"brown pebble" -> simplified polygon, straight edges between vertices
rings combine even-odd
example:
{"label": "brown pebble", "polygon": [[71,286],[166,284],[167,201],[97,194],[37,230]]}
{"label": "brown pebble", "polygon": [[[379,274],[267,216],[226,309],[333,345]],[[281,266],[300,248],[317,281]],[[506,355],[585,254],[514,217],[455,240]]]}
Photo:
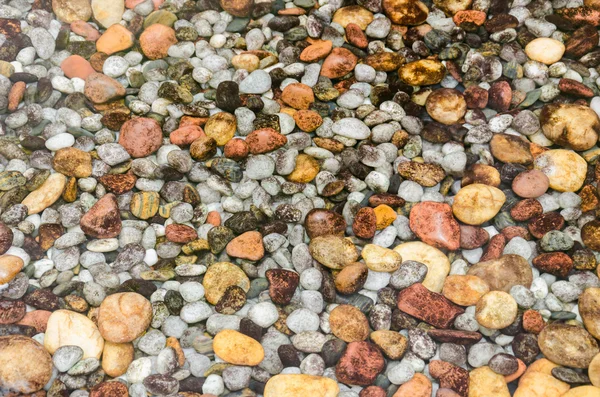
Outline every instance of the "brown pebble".
{"label": "brown pebble", "polygon": [[352,23],[348,23],[345,28],[346,37],[349,43],[359,48],[366,48],[368,45],[368,40],[365,34],[359,25]]}
{"label": "brown pebble", "polygon": [[518,202],[512,207],[510,211],[511,217],[517,221],[526,221],[543,213],[543,208],[539,201],[533,198],[529,198]]}
{"label": "brown pebble", "polygon": [[319,236],[330,235],[344,236],[346,225],[344,218],[340,215],[332,211],[323,209],[312,209],[307,215],[305,219],[305,226],[308,236],[312,239]]}
{"label": "brown pebble", "polygon": [[351,295],[361,289],[366,281],[368,274],[368,269],[366,265],[360,262],[356,262],[345,266],[335,277],[335,289],[340,293],[346,295]]}
{"label": "brown pebble", "polygon": [[448,328],[452,325],[455,318],[464,312],[464,310],[447,299],[443,295],[430,291],[421,284],[417,283],[401,291],[398,295],[398,308],[402,311],[438,328]]}
{"label": "brown pebble", "polygon": [[330,312],[329,319],[329,323],[331,328],[331,332],[337,337],[348,343],[352,342],[365,340],[369,335],[369,323],[365,315],[357,308],[351,305],[344,304],[336,307]]}
{"label": "brown pebble", "polygon": [[483,109],[487,106],[489,95],[488,91],[482,88],[477,85],[471,85],[463,92],[468,109]]}
{"label": "brown pebble", "polygon": [[382,372],[385,366],[385,360],[378,348],[374,345],[368,342],[362,341],[350,342],[336,366],[335,370],[338,381],[351,385],[360,385],[364,386],[372,384],[375,380],[378,374]]}
{"label": "brown pebble", "polygon": [[[543,237],[547,233],[554,230],[560,230],[564,227],[565,221],[563,216],[556,212],[549,212],[541,215],[532,219],[528,224],[528,228],[531,234],[535,237],[539,239]],[[582,235],[583,233],[583,227],[582,229]]]}
{"label": "brown pebble", "polygon": [[550,253],[544,253],[539,255],[533,259],[533,265],[543,272],[551,274],[564,279],[573,267],[573,260],[566,254],[562,252],[552,252]]}
{"label": "brown pebble", "polygon": [[466,225],[460,224],[460,248],[469,250],[474,249],[481,247],[488,242],[489,238],[489,233],[484,229],[478,226]]}
{"label": "brown pebble", "polygon": [[505,163],[513,163],[527,165],[532,163],[533,159],[528,141],[516,136],[505,134],[495,134],[490,142],[490,151],[495,158]]}
{"label": "brown pebble", "polygon": [[315,101],[314,94],[311,88],[305,84],[297,83],[293,83],[286,86],[283,90],[281,96],[282,101],[292,107],[296,109],[308,109],[311,104]]}

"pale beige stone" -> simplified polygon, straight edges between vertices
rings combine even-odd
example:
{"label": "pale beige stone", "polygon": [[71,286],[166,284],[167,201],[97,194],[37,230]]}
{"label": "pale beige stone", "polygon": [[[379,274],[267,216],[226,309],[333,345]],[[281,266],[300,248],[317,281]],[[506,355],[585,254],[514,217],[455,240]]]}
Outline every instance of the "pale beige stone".
{"label": "pale beige stone", "polygon": [[361,255],[369,269],[378,272],[393,272],[398,269],[402,261],[401,255],[396,251],[373,244],[366,244],[362,250]]}
{"label": "pale beige stone", "polygon": [[83,359],[93,357],[100,358],[104,347],[104,340],[95,324],[90,319],[83,315],[69,310],[59,310],[52,313],[48,320],[47,327],[44,339],[44,347],[52,354],[61,346],[73,345],[78,346],[84,351]]}
{"label": "pale beige stone", "polygon": [[50,206],[59,199],[66,185],[67,179],[65,176],[59,173],[55,173],[50,175],[40,187],[27,195],[21,204],[27,206],[29,215],[37,214]]}
{"label": "pale beige stone", "polygon": [[265,387],[264,392],[264,397],[297,397],[301,396],[320,397],[336,397],[339,392],[339,386],[335,381],[327,377],[307,375],[303,374],[279,374],[270,378]]}
{"label": "pale beige stone", "polygon": [[400,244],[393,249],[401,255],[403,261],[414,260],[422,263],[426,265],[428,269],[427,274],[422,284],[429,290],[437,293],[441,293],[446,277],[450,270],[450,263],[446,255],[441,251],[427,244],[417,241]]}

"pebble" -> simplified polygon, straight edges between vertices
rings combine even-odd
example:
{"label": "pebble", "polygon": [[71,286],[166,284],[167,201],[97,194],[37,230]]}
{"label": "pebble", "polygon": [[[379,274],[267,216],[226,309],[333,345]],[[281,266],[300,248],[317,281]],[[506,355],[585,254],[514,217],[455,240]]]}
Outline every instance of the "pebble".
{"label": "pebble", "polygon": [[299,393],[319,397],[337,397],[339,392],[339,387],[335,381],[327,377],[302,374],[280,374],[270,378],[265,386],[264,393],[264,397],[291,397],[295,396]]}
{"label": "pebble", "polygon": [[529,42],[525,48],[525,52],[530,59],[549,65],[559,61],[562,57],[565,51],[565,47],[564,44],[557,40],[545,37],[539,37]]}
{"label": "pebble", "polygon": [[598,1],[547,3],[383,0],[348,3],[307,0],[271,3],[224,0],[193,5],[150,0],[37,0],[29,5],[15,0],[0,7],[0,109],[4,110],[0,148],[0,338],[18,339],[49,365],[30,367],[27,354],[11,354],[11,362],[0,369],[0,383],[11,395],[135,396],[156,395],[313,395],[354,397],[497,396],[584,396],[598,394],[596,296],[599,287],[594,252],[600,249],[595,167],[600,130],[597,88]]}
{"label": "pebble", "polygon": [[264,348],[255,340],[239,332],[232,330],[222,330],[213,338],[213,348],[216,355],[226,362],[236,365],[247,365],[252,366],[257,365],[262,361],[265,356]]}
{"label": "pebble", "polygon": [[454,199],[452,207],[453,214],[461,221],[470,225],[479,225],[493,218],[500,210],[506,199],[505,194],[500,190],[491,186],[480,184],[471,184],[460,189]]}
{"label": "pebble", "polygon": [[0,337],[0,369],[0,380],[4,389],[8,391],[12,390],[18,393],[35,393],[41,390],[50,380],[53,374],[52,358],[40,343],[33,339],[22,335],[9,335]]}
{"label": "pebble", "polygon": [[104,340],[97,327],[92,321],[83,315],[69,310],[58,310],[51,313],[53,314],[48,319],[46,331],[44,337],[44,346],[52,355],[58,349],[63,346],[77,346],[83,350],[83,358],[100,358],[104,345]]}
{"label": "pebble", "polygon": [[141,335],[149,325],[152,318],[152,308],[150,302],[138,293],[127,292],[110,295],[102,302],[98,312],[98,328],[104,339],[110,342],[117,343],[123,343],[132,341]]}

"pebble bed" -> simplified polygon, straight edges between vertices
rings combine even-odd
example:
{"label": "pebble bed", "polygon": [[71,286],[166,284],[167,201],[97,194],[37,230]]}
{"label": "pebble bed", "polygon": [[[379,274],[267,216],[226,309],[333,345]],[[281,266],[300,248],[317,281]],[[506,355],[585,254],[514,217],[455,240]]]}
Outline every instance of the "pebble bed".
{"label": "pebble bed", "polygon": [[599,163],[600,107],[599,0],[0,0],[0,396],[5,397],[594,397],[600,397],[600,220]]}

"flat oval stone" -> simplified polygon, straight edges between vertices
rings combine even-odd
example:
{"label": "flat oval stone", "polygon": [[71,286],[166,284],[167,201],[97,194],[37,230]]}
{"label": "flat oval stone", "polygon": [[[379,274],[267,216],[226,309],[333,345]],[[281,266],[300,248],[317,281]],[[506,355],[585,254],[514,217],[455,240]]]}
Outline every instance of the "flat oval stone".
{"label": "flat oval stone", "polygon": [[101,73],[93,73],[89,75],[85,81],[85,85],[84,94],[89,100],[96,104],[104,103],[125,96],[125,88],[116,80]]}
{"label": "flat oval stone", "polygon": [[440,88],[431,93],[427,98],[425,106],[428,113],[433,119],[443,124],[449,125],[457,123],[465,114],[467,109],[466,102],[462,93],[454,89],[446,88]]}
{"label": "flat oval stone", "polygon": [[358,58],[351,52],[347,49],[339,47],[335,47],[325,59],[322,65],[320,74],[331,79],[341,78],[351,72],[357,64]]}
{"label": "flat oval stone", "polygon": [[34,393],[42,389],[49,381],[52,375],[53,366],[51,357],[41,344],[34,340],[28,337],[20,335],[0,336],[0,380],[3,390],[7,389],[21,393]]}
{"label": "flat oval stone", "polygon": [[452,302],[462,306],[471,306],[476,304],[482,296],[486,294],[490,289],[486,282],[477,276],[469,275],[449,275],[446,279],[444,283],[442,294]]}
{"label": "flat oval stone", "polygon": [[125,8],[125,4],[124,0],[113,0],[109,1],[101,0],[91,0],[91,6],[94,18],[105,28],[109,27],[120,22],[124,12]]}
{"label": "flat oval stone", "polygon": [[264,393],[264,397],[296,397],[301,395],[317,397],[336,397],[340,391],[337,382],[327,377],[302,374],[279,374],[270,378],[265,386]]}
{"label": "flat oval stone", "polygon": [[368,274],[368,268],[363,263],[357,262],[346,265],[335,277],[334,281],[336,290],[340,293],[349,295],[354,293],[361,289],[366,281]]}
{"label": "flat oval stone", "polygon": [[346,228],[346,222],[342,216],[330,210],[320,209],[312,209],[307,215],[304,223],[308,236],[312,239],[320,236],[329,235],[343,236]]}
{"label": "flat oval stone", "polygon": [[365,30],[369,24],[373,21],[374,17],[372,12],[361,6],[355,5],[340,8],[336,11],[333,17],[333,22],[340,24],[344,28],[350,23],[354,23],[361,27],[362,30]]}
{"label": "flat oval stone", "polygon": [[565,51],[565,45],[557,40],[546,37],[539,37],[529,42],[525,47],[525,52],[530,59],[549,65],[559,61],[562,57]]}
{"label": "flat oval stone", "polygon": [[24,262],[20,257],[13,255],[2,255],[0,258],[0,284],[6,284],[13,280],[18,273],[22,270],[24,266]]}
{"label": "flat oval stone", "polygon": [[168,56],[168,50],[172,45],[177,43],[175,32],[172,28],[162,24],[156,23],[146,28],[140,36],[139,40],[142,51],[149,59],[155,60],[164,58]]}
{"label": "flat oval stone", "polygon": [[583,158],[573,151],[562,149],[554,149],[543,152],[536,157],[533,164],[535,169],[539,170],[545,174],[548,178],[550,188],[562,192],[574,192],[579,190],[584,183],[587,171],[587,163]]}
{"label": "flat oval stone", "polygon": [[557,364],[575,368],[587,368],[594,357],[600,350],[596,340],[583,328],[572,325],[557,323],[553,323],[546,326],[539,335],[538,342],[541,351],[548,359]]}
{"label": "flat oval stone", "polygon": [[204,127],[204,131],[207,136],[214,139],[218,146],[222,146],[232,139],[235,134],[237,126],[236,117],[230,113],[224,112],[219,112],[208,119]]}
{"label": "flat oval stone", "polygon": [[397,270],[402,262],[402,256],[396,251],[373,244],[366,244],[361,251],[361,255],[369,269],[378,272],[393,272]]}
{"label": "flat oval stone", "polygon": [[471,184],[460,189],[454,198],[452,209],[455,216],[461,221],[470,225],[479,225],[493,218],[500,210],[506,199],[504,193],[499,189],[492,186],[481,184]]}
{"label": "flat oval stone", "polygon": [[428,269],[425,279],[422,284],[431,291],[441,293],[446,277],[450,270],[450,262],[445,254],[441,251],[423,242],[414,241],[401,244],[395,247],[393,250],[399,253],[404,261],[414,261],[422,263],[426,265]]}
{"label": "flat oval stone", "polygon": [[418,0],[385,0],[381,3],[386,16],[388,16],[394,24],[403,25],[419,25],[427,19],[429,11],[428,7],[422,2]]}
{"label": "flat oval stone", "polygon": [[42,185],[25,197],[25,199],[20,203],[24,205],[28,208],[28,215],[31,215],[39,213],[53,204],[59,199],[66,185],[67,179],[63,174],[55,173],[50,175]]}
{"label": "flat oval stone", "polygon": [[336,366],[336,376],[339,381],[346,384],[366,386],[372,384],[375,380],[378,374],[384,369],[385,361],[381,353],[376,346],[368,342],[362,341],[349,343],[346,350],[340,359]]}
{"label": "flat oval stone", "polygon": [[119,343],[131,342],[145,332],[152,318],[152,307],[149,301],[141,295],[133,292],[112,294],[105,298],[100,307],[98,313],[98,327],[101,334],[108,342]]}
{"label": "flat oval stone", "polygon": [[126,373],[129,366],[134,358],[134,349],[132,343],[114,343],[106,341],[104,347],[102,358],[102,368],[106,374],[112,377],[118,377]]}
{"label": "flat oval stone", "polygon": [[460,241],[461,231],[458,223],[452,213],[452,208],[447,203],[427,202],[417,203],[411,210],[410,215],[410,228],[417,236],[421,240],[425,243],[438,248],[444,248],[450,250],[457,250],[460,246]]}
{"label": "flat oval stone", "polygon": [[84,315],[68,310],[58,310],[53,312],[48,321],[44,339],[44,346],[52,355],[61,346],[75,345],[80,347],[84,353],[83,358],[95,357],[99,359],[102,353],[104,345],[104,340],[95,324]]}
{"label": "flat oval stone", "polygon": [[332,127],[332,131],[336,134],[344,137],[349,138],[361,140],[366,139],[371,135],[371,131],[360,119],[354,118],[348,117],[350,118],[343,118],[335,122]]}
{"label": "flat oval stone", "polygon": [[221,331],[215,335],[212,346],[214,351],[217,356],[226,362],[236,365],[253,366],[260,364],[265,355],[262,345],[254,339],[237,331],[228,329]]}
{"label": "flat oval stone", "polygon": [[287,143],[287,138],[283,135],[271,128],[261,128],[250,133],[245,140],[248,146],[250,153],[255,154],[263,154],[277,149],[283,146]]}
{"label": "flat oval stone", "polygon": [[600,120],[596,112],[587,106],[566,103],[564,104],[548,104],[543,107],[540,116],[540,121],[543,133],[549,139],[557,144],[566,148],[570,148],[576,151],[582,151],[590,149],[597,143],[600,131]]}
{"label": "flat oval stone", "polygon": [[135,39],[134,34],[125,27],[119,24],[114,24],[109,27],[96,42],[96,48],[98,52],[102,52],[108,55],[112,55],[114,53],[126,50],[133,46]]}
{"label": "flat oval stone", "polygon": [[311,256],[320,263],[325,266],[332,269],[342,269],[348,264],[356,261],[359,255],[357,250],[353,243],[348,239],[339,236],[329,235],[319,236],[312,239],[309,245],[309,248]]}
{"label": "flat oval stone", "polygon": [[60,21],[66,23],[71,23],[80,20],[85,21],[89,20],[92,14],[91,6],[89,0],[52,0],[52,10]]}

